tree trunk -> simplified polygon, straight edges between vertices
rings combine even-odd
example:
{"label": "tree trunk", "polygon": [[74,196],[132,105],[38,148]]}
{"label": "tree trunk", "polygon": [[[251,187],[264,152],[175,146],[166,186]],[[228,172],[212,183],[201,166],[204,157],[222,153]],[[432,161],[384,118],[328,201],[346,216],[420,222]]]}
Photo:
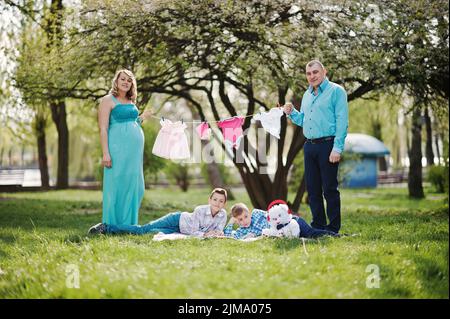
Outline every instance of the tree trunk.
{"label": "tree trunk", "polygon": [[421,109],[418,107],[414,109],[412,117],[411,136],[412,134],[411,143],[411,147],[409,153],[410,164],[408,178],[408,184],[409,196],[413,198],[424,198],[424,194],[422,182],[422,161],[421,138],[421,127],[422,129]]}
{"label": "tree trunk", "polygon": [[[238,170],[253,206],[260,209],[266,209],[268,204],[275,199],[281,199],[286,200],[288,194],[287,177],[289,170],[295,158],[303,147],[305,140],[301,128],[294,125],[294,132],[292,136],[288,150],[284,153],[287,125],[287,120],[285,116],[281,116],[281,123],[280,137],[278,143],[277,165],[275,175],[272,179],[267,173],[268,163],[260,159],[259,153],[265,152],[268,150],[258,145],[252,146],[249,140],[247,134],[244,134],[241,145],[238,149],[233,151],[233,163]],[[248,102],[245,120],[242,128],[244,132],[250,127],[251,121],[251,117],[255,112],[256,101],[254,95],[253,86],[251,82],[242,87],[245,92]],[[236,116],[236,110],[230,102],[226,90],[223,74],[219,74],[219,92],[222,103],[229,112],[231,116]],[[213,93],[214,89],[214,82],[211,82],[211,86],[203,90],[207,97],[216,121],[221,120],[216,104]],[[189,93],[185,93],[190,89],[187,84],[185,91],[177,95],[189,101],[196,110],[202,121],[206,120],[205,116],[202,109],[202,105],[193,98]],[[284,104],[288,86],[280,87],[278,91],[278,99],[280,104]],[[230,155],[227,151],[222,137],[213,131],[213,136],[220,144],[222,148],[228,156]],[[294,103],[298,110],[300,104],[300,100],[298,97]]]}
{"label": "tree trunk", "polygon": [[56,126],[58,134],[58,161],[57,176],[56,189],[64,189],[68,188],[68,175],[69,153],[69,132],[67,124],[66,106],[64,100],[59,102],[51,102],[50,106],[52,114],[52,118]]}
{"label": "tree trunk", "polygon": [[[235,198],[230,188],[225,184],[222,176],[220,172],[219,167],[215,160],[214,160],[207,164],[207,172],[209,183],[212,188],[223,188],[227,190],[227,200],[234,200]],[[187,105],[191,111],[194,120],[196,121],[203,120],[200,115],[196,111],[194,106],[187,100]],[[213,141],[209,141],[205,140],[201,140],[202,149],[207,145]],[[209,154],[214,159],[214,151],[211,147]]]}
{"label": "tree trunk", "polygon": [[35,119],[35,131],[37,139],[38,155],[39,168],[40,172],[41,180],[41,189],[49,189],[49,178],[48,163],[46,149],[46,136],[45,132],[46,122],[45,118],[37,115]]}
{"label": "tree trunk", "polygon": [[[219,167],[215,160],[214,159],[211,163],[207,163],[207,171],[209,182],[212,188],[223,188],[227,190],[227,200],[234,200],[235,198],[230,188],[226,185],[225,184],[222,176],[220,172]],[[201,141],[202,147],[203,147],[211,142],[204,140]],[[214,156],[213,150],[211,148],[210,152],[210,156]]]}
{"label": "tree trunk", "polygon": [[[59,189],[63,189],[68,188],[68,167],[69,145],[69,133],[67,125],[66,112],[66,106],[64,101],[53,100],[49,102],[52,115],[52,119],[56,126],[58,135],[58,162],[56,188]],[[55,47],[60,46],[63,36],[62,28],[63,12],[64,9],[62,0],[52,0],[51,3],[49,13],[45,18],[45,27],[48,39],[47,48],[50,50]]]}
{"label": "tree trunk", "polygon": [[183,192],[187,192],[190,184],[189,185],[189,181],[184,177],[180,177],[178,180],[178,184],[181,189]]}
{"label": "tree trunk", "polygon": [[381,156],[378,158],[379,170],[382,171],[387,171],[387,162],[385,156]]}
{"label": "tree trunk", "polygon": [[[215,161],[210,162],[212,163],[207,164],[207,172],[209,179],[210,185],[214,188],[219,187],[223,188],[225,186],[217,164]],[[202,146],[208,144],[208,141],[206,141],[202,140]]]}
{"label": "tree trunk", "polygon": [[25,168],[25,162],[24,157],[25,159],[25,147],[26,146],[22,145],[21,152],[21,167],[24,168]]}
{"label": "tree trunk", "polygon": [[432,129],[431,120],[428,111],[428,106],[427,108],[426,106],[424,115],[426,128],[426,152],[427,166],[435,165],[434,164],[434,155],[432,145]]}
{"label": "tree trunk", "polygon": [[[285,116],[281,116],[281,125],[280,138],[278,142],[277,170],[272,181],[267,174],[258,172],[265,166],[261,163],[251,172],[246,165],[234,162],[240,173],[246,189],[254,207],[262,209],[266,209],[270,202],[277,199],[287,200],[288,190],[288,185],[287,181],[289,168],[291,167],[294,159],[303,147],[305,140],[301,128],[295,125],[285,164],[283,162],[283,149],[286,136],[287,124],[287,120]],[[299,110],[300,102],[300,98],[293,101],[294,106]],[[301,198],[303,196],[301,187],[297,191],[296,198]],[[284,104],[284,99],[279,95],[280,104]],[[250,144],[246,135],[243,143]],[[299,209],[294,206],[293,209]]]}
{"label": "tree trunk", "polygon": [[[248,193],[250,199],[254,208],[257,208],[265,210],[270,202],[275,199],[287,199],[282,197],[276,196],[272,193],[276,188],[280,189],[282,186],[283,180],[279,179],[277,184],[271,182],[267,175],[261,175],[257,172],[250,172],[245,168],[239,167],[238,169],[240,173],[245,187]],[[286,179],[284,182],[287,183]]]}
{"label": "tree trunk", "polygon": [[[373,136],[381,141],[383,141],[382,136],[382,131],[381,133],[382,126],[380,121],[377,117],[376,119],[372,119],[372,123],[371,121],[372,127],[372,132]],[[378,158],[379,168],[380,171],[387,171],[387,165],[386,158],[383,156]]]}
{"label": "tree trunk", "polygon": [[436,134],[434,140],[435,140],[435,144],[436,152],[438,160],[438,164],[441,165],[441,157],[439,147],[439,134]]}
{"label": "tree trunk", "polygon": [[306,185],[305,176],[303,175],[297,191],[297,193],[293,203],[292,202],[291,208],[294,212],[298,212],[300,209],[301,203],[304,195],[306,191]]}

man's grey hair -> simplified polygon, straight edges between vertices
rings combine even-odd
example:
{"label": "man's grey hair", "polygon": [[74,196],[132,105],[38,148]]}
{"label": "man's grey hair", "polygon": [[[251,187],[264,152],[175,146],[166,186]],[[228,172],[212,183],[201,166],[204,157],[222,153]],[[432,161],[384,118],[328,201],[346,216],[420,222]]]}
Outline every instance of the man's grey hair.
{"label": "man's grey hair", "polygon": [[323,65],[319,60],[315,59],[313,60],[312,60],[306,64],[306,67],[311,67],[315,65],[319,65],[322,69],[325,69]]}

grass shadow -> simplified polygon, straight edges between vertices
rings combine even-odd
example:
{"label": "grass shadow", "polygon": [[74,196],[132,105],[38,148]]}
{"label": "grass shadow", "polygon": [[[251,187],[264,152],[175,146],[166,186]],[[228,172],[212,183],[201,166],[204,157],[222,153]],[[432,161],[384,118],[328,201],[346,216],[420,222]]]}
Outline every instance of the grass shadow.
{"label": "grass shadow", "polygon": [[[448,282],[448,262],[446,265],[437,263],[435,258],[417,255],[413,257],[414,263],[415,261],[417,271],[421,279],[422,287],[431,295],[438,295],[442,298],[448,298],[448,291],[449,287]],[[448,261],[448,250],[446,250],[446,255],[443,259]],[[441,283],[447,283],[444,285]]]}
{"label": "grass shadow", "polygon": [[273,247],[277,249],[281,252],[283,252],[299,248],[304,249],[303,245],[318,245],[327,244],[331,243],[333,239],[337,239],[330,236],[322,236],[324,237],[316,238],[270,238],[267,240],[273,241]]}
{"label": "grass shadow", "polygon": [[0,234],[0,242],[2,242],[6,244],[12,244],[16,242],[16,237],[14,235],[4,234]]}
{"label": "grass shadow", "polygon": [[77,244],[81,244],[89,241],[90,239],[86,234],[82,236],[78,234],[71,234],[69,235],[64,237],[63,240],[64,243]]}

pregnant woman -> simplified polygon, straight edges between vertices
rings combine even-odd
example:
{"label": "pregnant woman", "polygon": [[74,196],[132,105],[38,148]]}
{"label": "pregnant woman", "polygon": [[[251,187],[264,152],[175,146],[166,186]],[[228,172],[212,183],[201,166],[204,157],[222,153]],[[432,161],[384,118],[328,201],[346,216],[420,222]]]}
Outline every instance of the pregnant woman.
{"label": "pregnant woman", "polygon": [[132,72],[122,69],[117,72],[112,82],[112,87],[108,95],[102,98],[99,107],[98,118],[101,146],[103,154],[102,163],[104,167],[103,186],[103,207],[102,222],[90,228],[88,234],[100,232],[103,224],[119,225],[134,225],[138,223],[138,213],[144,193],[143,162],[144,136],[141,126],[142,121],[151,116],[151,111],[146,111],[140,116],[136,105],[137,89],[136,80]]}

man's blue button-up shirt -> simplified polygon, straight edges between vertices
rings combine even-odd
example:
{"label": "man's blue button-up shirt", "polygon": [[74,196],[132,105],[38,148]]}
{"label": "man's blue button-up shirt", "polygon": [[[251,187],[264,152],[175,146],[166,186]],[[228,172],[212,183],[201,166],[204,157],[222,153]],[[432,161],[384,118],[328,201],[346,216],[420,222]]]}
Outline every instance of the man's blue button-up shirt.
{"label": "man's blue button-up shirt", "polygon": [[330,81],[325,77],[318,89],[317,95],[315,95],[313,87],[309,86],[308,90],[304,93],[300,111],[293,109],[289,116],[293,123],[302,127],[304,136],[309,139],[314,139],[329,136],[335,136],[333,150],[339,153],[342,153],[348,128],[348,110],[347,95],[343,87]]}

